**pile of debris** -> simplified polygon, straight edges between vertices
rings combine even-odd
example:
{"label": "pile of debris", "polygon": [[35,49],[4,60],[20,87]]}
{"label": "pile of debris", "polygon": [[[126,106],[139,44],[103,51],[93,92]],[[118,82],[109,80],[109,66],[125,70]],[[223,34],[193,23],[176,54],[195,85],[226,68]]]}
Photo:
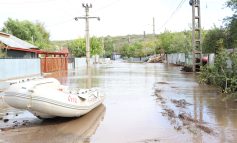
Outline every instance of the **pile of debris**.
{"label": "pile of debris", "polygon": [[189,103],[184,99],[179,100],[171,99],[171,101],[174,105],[175,104],[176,107],[187,108],[185,107],[192,104]]}
{"label": "pile of debris", "polygon": [[151,63],[163,63],[163,58],[164,60],[163,56],[164,57],[163,55],[155,55],[155,56],[148,58],[150,59],[146,62]]}

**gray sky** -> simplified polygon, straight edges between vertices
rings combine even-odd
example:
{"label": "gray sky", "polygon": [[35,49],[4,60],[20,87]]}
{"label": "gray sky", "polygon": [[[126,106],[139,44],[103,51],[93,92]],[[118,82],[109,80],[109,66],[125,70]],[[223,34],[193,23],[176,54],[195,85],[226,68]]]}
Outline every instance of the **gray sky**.
{"label": "gray sky", "polygon": [[[62,40],[73,39],[84,36],[85,26],[85,20],[74,21],[74,17],[79,16],[84,16],[85,14],[81,3],[92,3],[93,7],[90,11],[90,16],[97,16],[101,17],[101,22],[94,19],[90,20],[90,34],[97,36],[105,36],[110,35],[112,36],[134,34],[143,34],[143,30],[147,33],[152,33],[152,18],[155,17],[156,29],[157,34],[162,32],[166,29],[172,31],[179,31],[189,29],[191,25],[191,6],[188,4],[189,0],[187,0],[183,3],[182,7],[177,10],[174,15],[170,18],[170,16],[178,6],[182,0],[0,0],[0,28],[2,28],[3,24],[7,19],[8,17],[20,20],[28,20],[33,22],[38,21],[44,24],[46,28],[51,34],[50,40]],[[201,0],[201,5],[202,27],[209,30],[214,24],[217,26],[223,25],[222,20],[224,17],[233,15],[232,14],[231,10],[225,7],[226,0]]]}

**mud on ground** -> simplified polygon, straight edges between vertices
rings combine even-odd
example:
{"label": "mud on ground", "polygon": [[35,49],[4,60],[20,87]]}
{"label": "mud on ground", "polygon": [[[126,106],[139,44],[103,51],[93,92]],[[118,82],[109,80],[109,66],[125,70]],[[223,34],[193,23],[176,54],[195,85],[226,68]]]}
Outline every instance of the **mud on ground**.
{"label": "mud on ground", "polygon": [[[194,118],[191,114],[184,110],[189,106],[192,106],[192,104],[188,102],[184,99],[170,99],[170,100],[163,95],[162,90],[158,85],[167,84],[167,85],[170,83],[164,82],[157,82],[155,86],[155,91],[154,96],[156,97],[156,101],[160,104],[163,111],[161,112],[162,116],[165,116],[170,122],[172,126],[173,124],[174,129],[178,131],[182,131],[186,130],[194,134],[196,134],[201,131],[208,134],[213,135],[215,134],[214,130],[208,126],[206,122],[200,121]],[[172,106],[173,104],[175,108],[170,107]]]}

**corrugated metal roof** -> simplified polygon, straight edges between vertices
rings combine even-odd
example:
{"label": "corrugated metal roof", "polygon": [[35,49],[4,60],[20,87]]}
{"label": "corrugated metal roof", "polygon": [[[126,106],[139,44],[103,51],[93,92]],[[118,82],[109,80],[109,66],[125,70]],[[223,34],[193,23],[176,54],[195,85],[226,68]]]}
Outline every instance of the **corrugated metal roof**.
{"label": "corrugated metal roof", "polygon": [[16,37],[12,35],[2,32],[0,32],[0,42],[1,42],[10,47],[22,48],[23,49],[37,48],[37,47],[31,44]]}

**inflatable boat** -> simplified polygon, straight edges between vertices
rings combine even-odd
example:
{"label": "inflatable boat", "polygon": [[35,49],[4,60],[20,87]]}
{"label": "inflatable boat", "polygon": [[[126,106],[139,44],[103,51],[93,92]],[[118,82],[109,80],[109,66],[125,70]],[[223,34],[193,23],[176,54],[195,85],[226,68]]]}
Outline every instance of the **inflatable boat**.
{"label": "inflatable boat", "polygon": [[9,82],[10,86],[5,90],[5,94],[3,98],[6,103],[11,106],[15,108],[21,109],[25,109],[29,111],[39,118],[67,117],[78,117],[83,115],[87,113],[102,103],[104,99],[104,95],[100,92],[98,88],[85,89],[75,88],[70,88],[66,86],[61,85],[59,81],[53,78],[37,78],[35,79],[31,79],[17,80]]}

